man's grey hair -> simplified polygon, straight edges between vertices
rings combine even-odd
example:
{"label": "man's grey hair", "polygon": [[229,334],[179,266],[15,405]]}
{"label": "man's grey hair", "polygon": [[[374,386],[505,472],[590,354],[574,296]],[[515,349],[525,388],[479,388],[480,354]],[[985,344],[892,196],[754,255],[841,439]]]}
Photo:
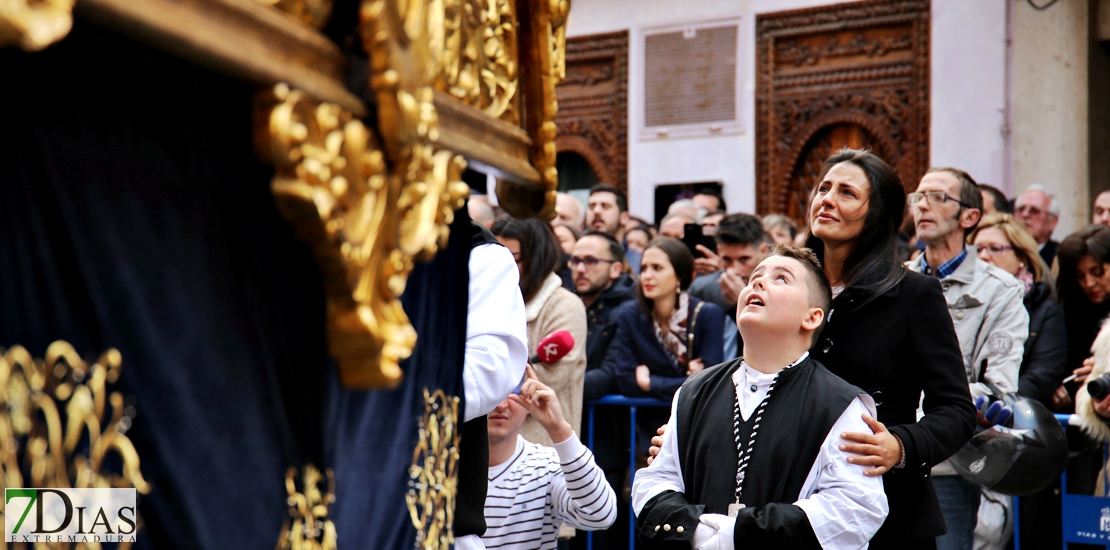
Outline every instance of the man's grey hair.
{"label": "man's grey hair", "polygon": [[667,215],[660,221],[659,226],[660,228],[669,220],[673,218],[681,218],[687,221],[685,223],[693,224],[697,223],[697,220],[691,218],[687,215],[683,213],[679,212],[677,213],[671,213]]}
{"label": "man's grey hair", "polygon": [[693,209],[696,214],[694,221],[690,223],[699,223],[706,213],[707,212],[691,199],[682,199],[671,204],[668,209],[668,216],[675,214],[677,210],[689,208],[689,209]]}
{"label": "man's grey hair", "polygon": [[558,192],[557,195],[560,196],[564,196],[573,200],[578,204],[577,216],[576,216],[574,221],[576,225],[576,227],[580,228],[583,226],[585,215],[585,208],[580,201],[569,194],[564,192]]}
{"label": "man's grey hair", "polygon": [[1059,217],[1060,209],[1059,202],[1055,195],[1044,186],[1039,184],[1034,184],[1027,187],[1017,199],[1015,202],[1015,207],[1019,207],[1022,202],[1022,196],[1029,191],[1038,191],[1043,193],[1050,198],[1050,204],[1048,209],[1048,213],[1055,217]]}

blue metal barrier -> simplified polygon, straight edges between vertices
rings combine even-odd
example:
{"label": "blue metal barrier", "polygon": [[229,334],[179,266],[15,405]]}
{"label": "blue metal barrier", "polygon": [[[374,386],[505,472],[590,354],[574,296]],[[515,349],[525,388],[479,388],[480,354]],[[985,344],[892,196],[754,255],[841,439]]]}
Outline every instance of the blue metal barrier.
{"label": "blue metal barrier", "polygon": [[[595,428],[594,423],[596,406],[614,406],[627,407],[629,411],[630,456],[629,461],[629,487],[633,483],[636,469],[637,425],[637,407],[671,407],[670,402],[648,398],[632,398],[615,395],[609,395],[595,401],[583,403],[587,410],[588,428],[589,432],[587,445],[591,452],[595,449],[594,442]],[[630,502],[628,519],[629,549],[635,548],[635,515]],[[587,532],[587,550],[593,550],[593,532]]]}
{"label": "blue metal barrier", "polygon": [[[1067,548],[1069,543],[1078,543],[1110,547],[1110,501],[1105,497],[1097,497],[1089,495],[1071,494],[1067,493],[1067,474],[1065,470],[1060,479],[1060,487],[1062,522],[1062,530],[1061,535],[1063,548]],[[1014,536],[1013,550],[1021,550],[1019,497],[1013,497]],[[1056,418],[1066,430],[1071,426],[1072,415],[1056,414]],[[1110,447],[1103,445],[1103,463],[1105,464],[1110,456]],[[1110,491],[1104,491],[1109,495]]]}
{"label": "blue metal barrier", "polygon": [[[1068,543],[1100,544],[1110,548],[1110,501],[1105,497],[1067,494],[1066,470],[1061,476],[1061,493],[1063,524],[1062,541],[1066,549]],[[633,483],[636,469],[637,427],[637,407],[670,407],[672,403],[649,398],[630,398],[617,395],[609,395],[595,401],[585,403],[589,433],[587,444],[591,451],[595,450],[594,438],[595,407],[600,406],[612,406],[627,407],[629,411],[630,456],[629,461],[629,487]],[[1014,550],[1020,550],[1020,521],[1018,496],[1013,498]],[[635,548],[635,516],[630,502],[628,520],[629,549]],[[1059,415],[1055,417],[1067,430],[1072,415]],[[587,532],[587,550],[593,550],[593,533]],[[1110,459],[1110,446],[1104,446],[1104,463]]]}

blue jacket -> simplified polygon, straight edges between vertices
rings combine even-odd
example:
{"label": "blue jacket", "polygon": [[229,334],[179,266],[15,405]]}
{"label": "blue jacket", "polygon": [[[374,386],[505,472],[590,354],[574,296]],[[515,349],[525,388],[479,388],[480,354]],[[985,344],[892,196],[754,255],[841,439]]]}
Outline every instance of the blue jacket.
{"label": "blue jacket", "polygon": [[[685,369],[669,356],[655,335],[654,326],[647,313],[642,310],[638,301],[634,300],[619,307],[617,332],[610,346],[602,368],[611,370],[614,374],[618,389],[622,395],[633,397],[651,397],[669,401],[687,377]],[[707,368],[723,362],[723,311],[713,303],[705,302],[694,321],[693,315],[700,300],[691,296],[688,307],[690,318],[687,322],[687,327],[693,327],[694,335],[693,358],[701,358]],[[636,382],[635,371],[640,364],[648,366],[651,372],[651,391],[643,392]]]}

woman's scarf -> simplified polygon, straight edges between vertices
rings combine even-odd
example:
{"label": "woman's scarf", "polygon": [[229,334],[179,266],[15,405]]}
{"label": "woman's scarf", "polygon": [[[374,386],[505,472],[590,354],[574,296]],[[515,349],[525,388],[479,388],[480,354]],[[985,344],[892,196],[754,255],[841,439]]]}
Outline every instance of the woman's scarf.
{"label": "woman's scarf", "polygon": [[687,328],[689,297],[688,293],[682,291],[678,296],[678,305],[673,312],[666,327],[661,326],[658,319],[652,314],[655,333],[657,338],[668,355],[681,366],[685,366],[687,362],[686,354],[687,348]]}
{"label": "woman's scarf", "polygon": [[1035,283],[1033,274],[1023,264],[1015,276],[1015,277],[1024,284],[1024,292],[1023,296],[1028,294],[1032,289]]}

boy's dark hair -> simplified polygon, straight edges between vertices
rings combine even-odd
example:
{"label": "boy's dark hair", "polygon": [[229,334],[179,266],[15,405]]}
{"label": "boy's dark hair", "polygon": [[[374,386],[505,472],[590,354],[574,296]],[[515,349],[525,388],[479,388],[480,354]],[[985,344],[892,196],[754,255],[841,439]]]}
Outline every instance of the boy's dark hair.
{"label": "boy's dark hair", "polygon": [[1011,202],[1002,191],[990,185],[979,183],[978,187],[980,191],[991,195],[994,201],[996,211],[1008,214],[1013,214],[1013,208]]}
{"label": "boy's dark hair", "polygon": [[525,302],[531,300],[541,289],[545,280],[555,269],[562,255],[562,251],[549,224],[533,218],[522,220],[509,217],[501,217],[492,225],[491,232],[495,235],[520,241],[520,258],[519,262],[522,267],[520,281],[520,288]]}
{"label": "boy's dark hair", "polygon": [[831,285],[816,255],[811,249],[794,247],[780,244],[776,244],[770,251],[767,257],[780,256],[791,258],[800,262],[806,269],[809,275],[807,282],[808,293],[811,305],[819,307],[824,314],[821,325],[813,332],[812,343],[816,341],[827,320],[832,300]]}
{"label": "boy's dark hair", "polygon": [[599,192],[606,192],[611,193],[615,196],[619,212],[624,212],[628,211],[628,205],[627,196],[623,190],[612,185],[603,183],[595,185],[589,189],[589,196]]}
{"label": "boy's dark hair", "polygon": [[721,212],[727,212],[727,206],[722,194],[719,190],[711,187],[705,187],[697,190],[694,195],[706,195],[715,197],[718,201],[718,207],[716,211]]}
{"label": "boy's dark hair", "polygon": [[579,238],[590,237],[596,237],[601,238],[607,241],[609,250],[611,257],[610,259],[616,262],[623,262],[625,255],[624,247],[610,234],[596,230],[588,230]]}
{"label": "boy's dark hair", "polygon": [[764,240],[765,234],[761,219],[753,215],[740,213],[725,216],[718,224],[716,239],[719,243],[729,245],[748,245],[759,246]]}

